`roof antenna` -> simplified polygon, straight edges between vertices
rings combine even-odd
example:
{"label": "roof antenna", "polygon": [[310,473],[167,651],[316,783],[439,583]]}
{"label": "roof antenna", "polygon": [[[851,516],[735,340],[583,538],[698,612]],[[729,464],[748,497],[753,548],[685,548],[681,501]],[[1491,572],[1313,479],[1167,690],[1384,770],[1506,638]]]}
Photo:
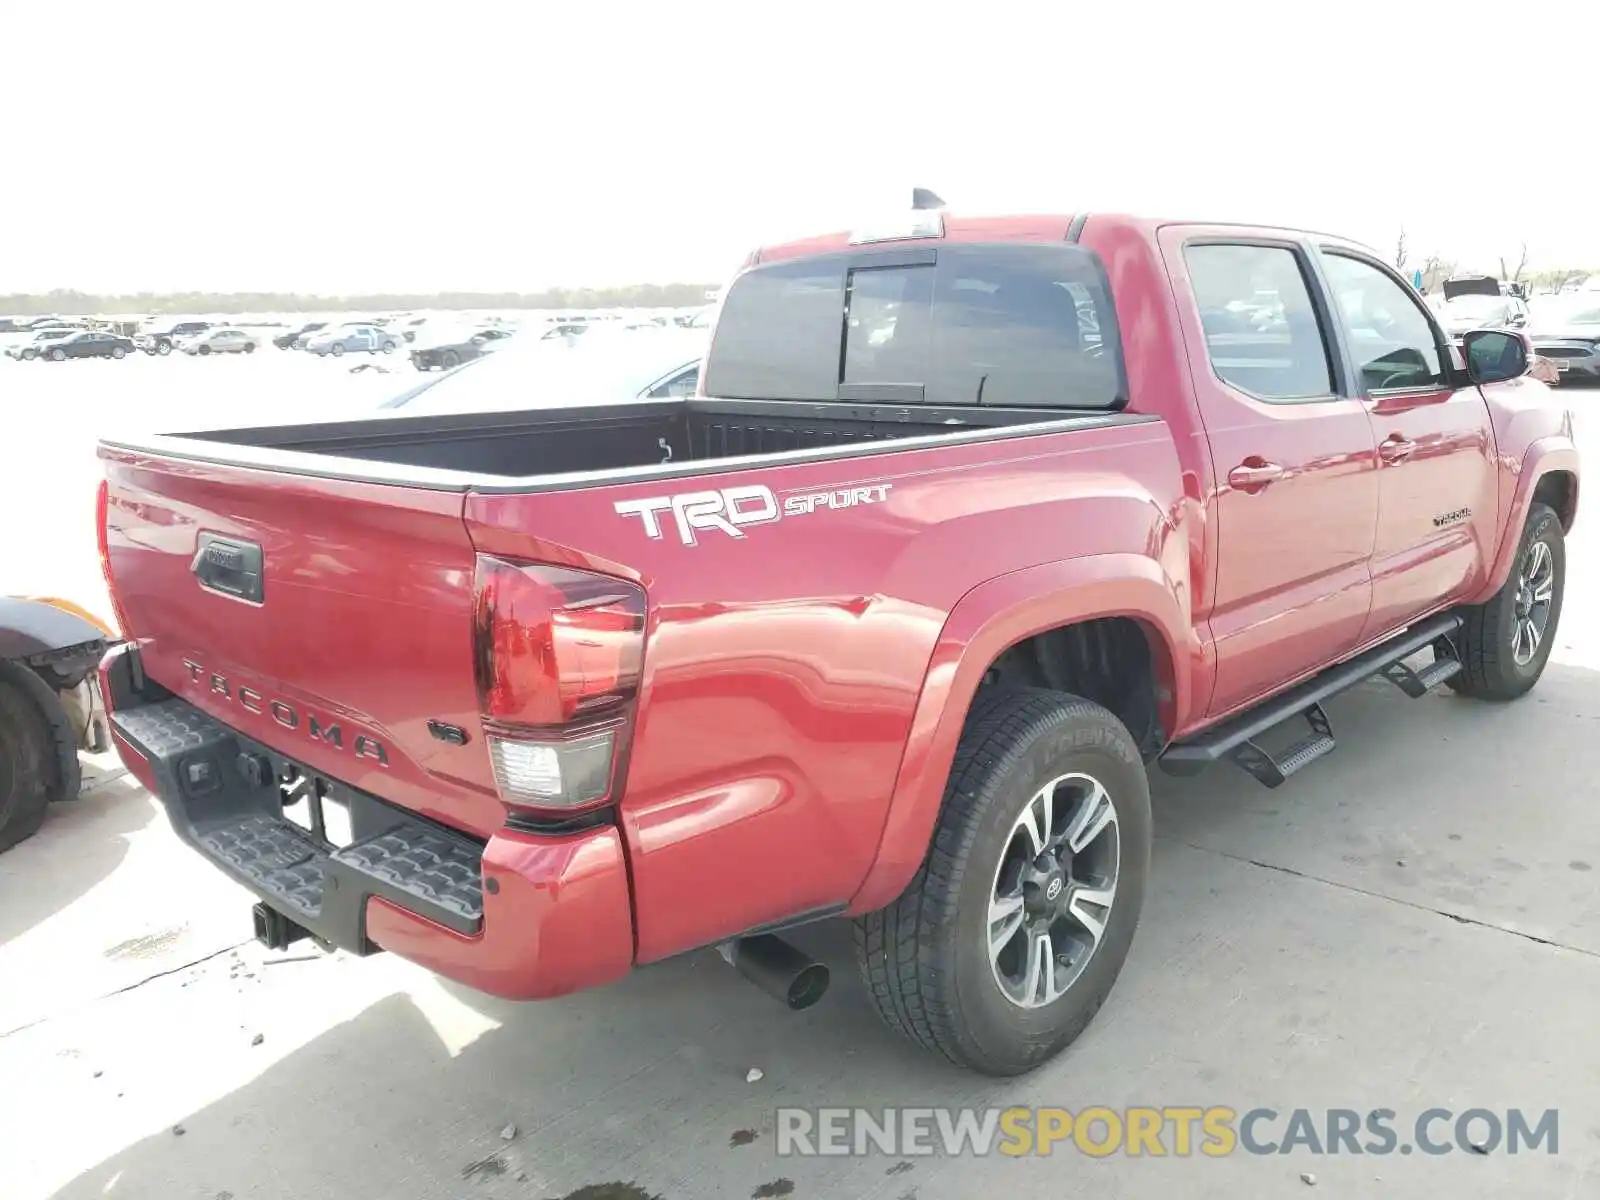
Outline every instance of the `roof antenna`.
{"label": "roof antenna", "polygon": [[928,210],[941,209],[947,207],[946,203],[939,196],[929,189],[918,187],[913,188],[912,206],[913,210]]}

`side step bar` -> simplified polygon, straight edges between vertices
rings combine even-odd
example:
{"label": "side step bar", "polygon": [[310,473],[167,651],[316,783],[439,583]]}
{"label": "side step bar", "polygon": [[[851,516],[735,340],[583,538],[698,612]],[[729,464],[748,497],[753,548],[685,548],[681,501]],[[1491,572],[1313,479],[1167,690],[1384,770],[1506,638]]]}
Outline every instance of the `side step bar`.
{"label": "side step bar", "polygon": [[[1458,631],[1462,622],[1458,615],[1446,614],[1432,618],[1343,663],[1335,665],[1249,711],[1168,748],[1158,760],[1165,773],[1189,777],[1226,756],[1268,787],[1274,787],[1336,747],[1331,726],[1320,702],[1379,674],[1416,699],[1461,671],[1461,664],[1452,658],[1441,658],[1415,672],[1401,660]],[[1296,716],[1303,716],[1310,728],[1309,735],[1276,757],[1255,742],[1262,734]]]}

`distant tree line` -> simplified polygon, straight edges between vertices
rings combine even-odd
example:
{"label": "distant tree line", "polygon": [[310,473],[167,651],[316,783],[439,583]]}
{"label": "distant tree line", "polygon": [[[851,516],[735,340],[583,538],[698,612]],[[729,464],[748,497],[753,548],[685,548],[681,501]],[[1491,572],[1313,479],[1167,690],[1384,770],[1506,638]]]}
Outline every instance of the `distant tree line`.
{"label": "distant tree line", "polygon": [[674,283],[670,284],[641,284],[607,288],[554,288],[535,293],[501,292],[379,293],[336,296],[270,292],[202,292],[97,294],[59,288],[44,294],[0,294],[0,314],[14,315],[177,314],[406,310],[537,309],[567,310],[631,307],[691,307],[703,304],[715,284]]}
{"label": "distant tree line", "polygon": [[[1590,269],[1573,267],[1528,271],[1529,251],[1527,243],[1522,242],[1514,267],[1506,256],[1499,256],[1499,279],[1508,282],[1526,283],[1532,292],[1559,292],[1569,284],[1582,283],[1597,272]],[[1460,267],[1458,261],[1429,254],[1417,269],[1422,277],[1422,291],[1433,292],[1447,279],[1459,273]],[[1407,275],[1410,261],[1407,233],[1402,229],[1399,234],[1394,259],[1396,269]]]}

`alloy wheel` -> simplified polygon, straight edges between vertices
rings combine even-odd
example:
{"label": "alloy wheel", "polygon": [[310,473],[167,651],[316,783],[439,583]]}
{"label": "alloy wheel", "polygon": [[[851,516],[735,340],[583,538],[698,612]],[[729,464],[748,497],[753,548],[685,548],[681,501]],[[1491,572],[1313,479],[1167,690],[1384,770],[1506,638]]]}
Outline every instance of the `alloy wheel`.
{"label": "alloy wheel", "polygon": [[1518,568],[1517,587],[1513,620],[1513,658],[1518,666],[1527,666],[1537,654],[1547,629],[1554,596],[1554,560],[1549,547],[1544,541],[1533,541],[1528,547]]}
{"label": "alloy wheel", "polygon": [[1033,795],[1015,821],[994,877],[987,925],[989,958],[996,983],[1011,1002],[1023,1008],[1040,1008],[1058,999],[1080,977],[1101,942],[1115,898],[1120,866],[1119,822],[1114,801],[1101,782],[1086,774],[1074,773],[1052,779]]}

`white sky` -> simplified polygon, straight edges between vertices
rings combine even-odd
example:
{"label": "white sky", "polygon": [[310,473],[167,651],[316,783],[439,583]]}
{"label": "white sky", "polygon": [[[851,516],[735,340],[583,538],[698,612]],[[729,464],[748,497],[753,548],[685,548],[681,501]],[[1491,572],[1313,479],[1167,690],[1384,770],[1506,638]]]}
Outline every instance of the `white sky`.
{"label": "white sky", "polygon": [[1600,265],[1600,219],[1594,163],[1600,95],[1592,65],[1593,3],[1388,0],[1096,4],[890,3],[543,0],[497,3],[37,2],[0,4],[0,93],[6,144],[0,159],[0,293],[66,287],[101,291],[203,289],[361,290],[506,289],[723,279],[753,244],[847,226],[927,185],[963,211],[1131,211],[1160,216],[1272,221],[1323,228],[1391,249],[1403,222],[1416,264],[1430,251],[1488,270],[1527,240],[1533,265]]}

